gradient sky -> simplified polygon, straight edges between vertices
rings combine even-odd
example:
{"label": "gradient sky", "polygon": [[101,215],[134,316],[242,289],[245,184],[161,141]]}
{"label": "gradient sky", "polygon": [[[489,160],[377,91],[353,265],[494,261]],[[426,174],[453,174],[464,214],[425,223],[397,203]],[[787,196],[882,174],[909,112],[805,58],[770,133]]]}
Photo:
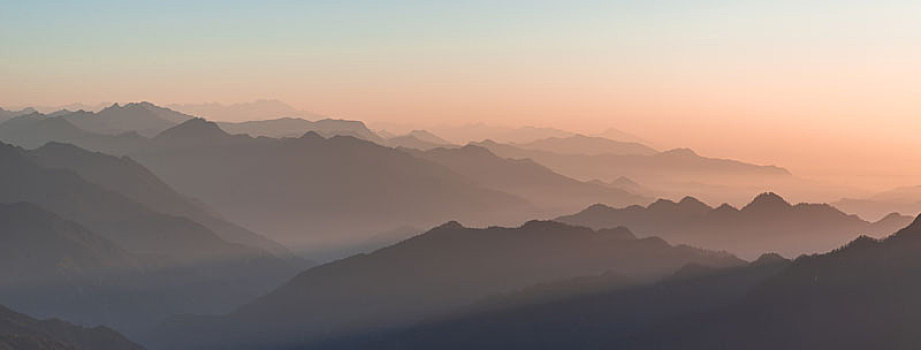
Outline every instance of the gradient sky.
{"label": "gradient sky", "polygon": [[0,1],[0,106],[47,105],[147,100],[156,103],[240,102],[273,97],[303,109],[342,118],[427,125],[484,122],[495,124],[554,126],[587,133],[614,126],[654,141],[658,147],[693,147],[700,153],[784,166],[801,175],[837,180],[842,183],[883,188],[893,185],[921,184],[921,21],[921,1],[748,1],[169,1]]}

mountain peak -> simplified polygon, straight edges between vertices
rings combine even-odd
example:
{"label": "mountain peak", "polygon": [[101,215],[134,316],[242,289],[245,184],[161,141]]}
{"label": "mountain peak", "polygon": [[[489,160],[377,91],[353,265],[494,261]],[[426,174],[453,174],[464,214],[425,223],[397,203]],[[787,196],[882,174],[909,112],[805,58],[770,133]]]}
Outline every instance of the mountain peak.
{"label": "mountain peak", "polygon": [[677,203],[673,201],[668,199],[660,198],[648,206],[649,209],[658,208],[673,207],[677,205]]}
{"label": "mountain peak", "polygon": [[769,210],[784,209],[792,207],[785,199],[773,192],[765,192],[754,198],[752,202],[747,205],[742,209],[743,211],[760,210]]}
{"label": "mountain peak", "polygon": [[698,155],[696,152],[689,148],[677,148],[675,149],[669,150],[661,153],[664,155],[681,156],[692,157],[697,157]]}
{"label": "mountain peak", "polygon": [[686,196],[680,200],[678,204],[684,206],[707,206],[706,204],[692,196]]}
{"label": "mountain peak", "polygon": [[638,183],[631,179],[625,176],[621,176],[616,179],[610,182],[610,184],[617,186],[640,186]]}
{"label": "mountain peak", "polygon": [[556,221],[548,220],[529,220],[519,228],[529,231],[551,231],[563,229],[570,226],[567,224]]}
{"label": "mountain peak", "polygon": [[772,253],[765,253],[758,257],[758,258],[750,264],[754,265],[764,265],[782,262],[788,262],[790,261],[779,254],[771,252]]}
{"label": "mountain peak", "polygon": [[157,139],[203,139],[230,136],[220,128],[216,123],[208,121],[202,118],[193,118],[162,132],[154,138]]}
{"label": "mountain peak", "polygon": [[464,229],[465,227],[457,221],[453,220],[448,222],[447,222],[432,229],[432,230],[441,229],[447,230],[450,229]]}
{"label": "mountain peak", "polygon": [[300,138],[300,139],[309,140],[324,140],[327,138],[325,138],[321,135],[315,131],[306,131]]}

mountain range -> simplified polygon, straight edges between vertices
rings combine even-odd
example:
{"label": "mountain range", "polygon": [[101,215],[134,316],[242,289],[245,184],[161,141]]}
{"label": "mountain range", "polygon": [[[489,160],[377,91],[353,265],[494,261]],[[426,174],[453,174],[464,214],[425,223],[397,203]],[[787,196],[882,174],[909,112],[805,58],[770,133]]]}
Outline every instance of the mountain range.
{"label": "mountain range", "polygon": [[647,206],[633,206],[617,209],[602,205],[594,205],[575,214],[560,217],[556,219],[561,222],[595,228],[626,226],[641,236],[656,235],[675,242],[733,252],[744,257],[756,257],[764,252],[777,252],[789,257],[826,251],[839,246],[861,234],[877,236],[892,232],[910,222],[911,217],[894,214],[873,223],[863,220],[856,216],[846,214],[827,204],[808,204],[804,203],[793,205],[774,193],[765,193],[758,196],[747,205],[739,209],[726,204],[713,208],[691,197],[687,197],[678,202],[659,200]]}
{"label": "mountain range", "polygon": [[135,132],[145,136],[152,136],[176,124],[194,117],[184,114],[146,102],[130,103],[122,106],[117,103],[98,112],[79,111],[60,115],[60,118],[67,120],[82,130],[97,133],[115,135],[130,132]]}
{"label": "mountain range", "polygon": [[424,151],[436,148],[451,147],[455,147],[452,143],[430,132],[423,130],[414,130],[409,133],[404,135],[390,137],[386,139],[385,144],[392,147],[404,148],[420,150]]}
{"label": "mountain range", "polygon": [[607,154],[624,155],[653,155],[659,152],[646,145],[634,142],[626,142],[616,141],[601,137],[592,137],[578,134],[566,137],[553,137],[541,139],[526,143],[512,143],[513,146],[527,150],[557,153],[564,154],[599,155]]}
{"label": "mountain range", "polygon": [[33,108],[29,107],[19,110],[7,110],[0,107],[0,123],[1,123],[18,116],[30,114],[38,112]]}
{"label": "mountain range", "polygon": [[289,118],[236,122],[222,122],[218,123],[221,129],[232,134],[246,134],[254,137],[263,136],[276,138],[291,137],[298,137],[308,132],[314,132],[325,137],[340,136],[352,136],[356,138],[384,145],[385,140],[370,130],[363,122],[357,121],[326,119],[311,121],[299,118]]}
{"label": "mountain range", "polygon": [[[598,276],[566,281],[509,294],[490,302],[492,307],[486,308],[475,305],[443,317],[428,319],[410,326],[394,330],[341,337],[306,349],[449,349],[695,349],[679,343],[668,346],[637,346],[632,342],[637,335],[649,332],[663,339],[670,339],[671,333],[655,332],[661,324],[677,320],[691,319],[699,314],[721,309],[738,303],[752,290],[790,266],[791,262],[774,255],[766,255],[749,264],[722,268],[714,268],[690,264],[664,279],[653,283],[625,285],[608,276]],[[580,293],[546,294],[547,290],[576,290]],[[742,343],[733,348],[750,348]],[[717,344],[710,348],[723,348]]]}
{"label": "mountain range", "polygon": [[495,294],[514,291],[540,283],[612,272],[633,281],[647,281],[661,278],[690,263],[716,267],[740,266],[745,262],[731,255],[682,246],[673,246],[658,238],[635,239],[626,229],[594,230],[546,221],[532,221],[515,228],[492,227],[483,229],[466,228],[455,222],[446,223],[423,234],[371,253],[358,255],[307,270],[283,286],[225,316],[178,318],[161,328],[152,344],[159,348],[289,348],[355,333],[384,330],[405,325],[424,318],[438,316]]}
{"label": "mountain range", "polygon": [[193,104],[172,104],[167,106],[168,108],[188,114],[219,121],[228,122],[239,122],[269,120],[273,119],[284,118],[326,119],[327,117],[317,114],[305,111],[299,110],[281,101],[269,99],[261,99],[255,101],[228,105],[217,103]]}
{"label": "mountain range", "polygon": [[503,191],[524,198],[541,208],[545,208],[547,213],[577,210],[591,204],[602,203],[613,206],[623,206],[650,203],[650,199],[616,188],[576,180],[566,177],[528,159],[518,160],[501,158],[483,147],[471,145],[458,148],[438,148],[427,151],[404,150],[415,156],[441,165],[468,178],[485,187]]}
{"label": "mountain range", "polygon": [[866,218],[880,218],[892,212],[896,212],[910,214],[916,214],[921,212],[921,186],[904,186],[882,192],[863,198],[844,198],[838,201],[834,202],[835,206],[847,211],[858,214]]}
{"label": "mountain range", "polygon": [[202,200],[219,212],[247,226],[298,247],[311,246],[318,250],[322,245],[342,242],[405,225],[426,226],[452,219],[475,223],[487,223],[519,220],[530,207],[526,200],[498,191],[484,188],[438,164],[416,158],[406,153],[351,137],[339,136],[328,138],[309,132],[298,138],[272,139],[226,134],[217,124],[200,119],[194,119],[161,133],[142,151],[131,155],[180,192]]}
{"label": "mountain range", "polygon": [[678,149],[650,154],[620,154],[610,153],[588,154],[570,154],[540,150],[526,149],[513,144],[504,144],[488,140],[471,144],[483,147],[502,157],[518,159],[531,159],[562,174],[579,179],[588,180],[596,179],[611,180],[621,177],[640,178],[645,182],[682,181],[707,181],[749,178],[780,177],[791,176],[788,171],[779,167],[754,165],[732,160],[701,157],[689,149]]}
{"label": "mountain range", "polygon": [[921,342],[921,337],[912,328],[921,318],[921,303],[916,301],[921,286],[915,277],[921,270],[917,257],[921,250],[921,218],[883,240],[864,236],[828,253],[801,257],[792,262],[779,261],[754,263],[748,267],[701,271],[646,286],[627,288],[537,305],[527,305],[497,312],[483,312],[415,326],[387,334],[358,337],[327,345],[326,349],[358,347],[382,349],[425,349],[433,346],[443,349],[496,349],[519,348],[544,349],[576,348],[593,349],[715,349],[802,349],[807,348],[840,349],[911,349]]}

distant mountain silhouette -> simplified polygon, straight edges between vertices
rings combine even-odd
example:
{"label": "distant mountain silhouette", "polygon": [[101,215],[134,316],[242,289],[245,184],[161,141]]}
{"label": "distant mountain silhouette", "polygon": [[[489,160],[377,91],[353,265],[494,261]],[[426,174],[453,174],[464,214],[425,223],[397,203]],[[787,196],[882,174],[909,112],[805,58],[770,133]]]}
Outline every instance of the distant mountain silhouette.
{"label": "distant mountain silhouette", "polygon": [[37,113],[32,113],[14,118],[0,124],[0,141],[31,149],[39,147],[49,142],[55,142],[70,143],[84,148],[102,152],[118,154],[127,153],[137,149],[148,140],[134,132],[128,132],[117,135],[110,135],[92,132],[81,129],[63,117],[56,117],[48,116]]}
{"label": "distant mountain silhouette", "polygon": [[221,213],[248,227],[290,243],[319,250],[326,244],[362,239],[388,229],[406,225],[419,226],[455,219],[476,223],[520,221],[531,207],[525,200],[499,191],[483,188],[442,166],[387,147],[346,136],[328,138],[309,132],[298,138],[272,139],[226,134],[214,123],[197,118],[160,133],[144,150],[130,155],[180,192],[200,199]]}
{"label": "distant mountain silhouette", "polygon": [[447,223],[418,236],[372,253],[359,255],[307,270],[282,287],[226,316],[182,318],[165,325],[158,334],[156,345],[161,348],[268,348],[301,345],[333,336],[403,325],[426,317],[439,315],[496,293],[511,292],[534,284],[582,276],[596,275],[607,271],[640,281],[661,278],[689,263],[720,267],[741,265],[742,261],[728,254],[716,253],[683,246],[672,246],[658,238],[635,239],[621,231],[595,231],[554,222],[531,221],[518,228],[491,227],[486,229],[466,228],[455,222]]}
{"label": "distant mountain silhouette", "polygon": [[909,214],[916,214],[921,213],[921,186],[905,186],[882,192],[873,195],[865,198],[844,198],[834,203],[835,206],[869,219],[879,218],[894,212]]}
{"label": "distant mountain silhouette", "polygon": [[193,117],[172,110],[154,105],[148,102],[140,102],[123,105],[115,104],[98,112],[80,111],[60,116],[83,130],[97,133],[114,135],[129,132],[136,132],[145,136],[152,136],[177,124],[185,121]]}
{"label": "distant mountain silhouette", "polygon": [[652,155],[659,152],[654,149],[641,143],[616,141],[601,137],[592,137],[578,134],[573,136],[563,137],[554,137],[533,141],[528,143],[512,144],[515,146],[523,149],[550,152],[564,154],[599,155],[604,154],[627,155]]}
{"label": "distant mountain silhouette", "polygon": [[610,182],[602,184],[612,187],[622,189],[626,191],[640,195],[648,195],[654,191],[650,189],[627,177],[622,176]]}
{"label": "distant mountain silhouette", "polygon": [[397,136],[388,138],[385,144],[392,147],[400,147],[425,151],[428,150],[441,147],[450,147],[454,146],[452,143],[424,130],[415,130],[405,135]]}
{"label": "distant mountain silhouette", "polygon": [[28,107],[30,108],[26,108],[19,110],[6,110],[0,107],[0,123],[1,123],[18,116],[32,114],[38,112],[34,108]]}
{"label": "distant mountain silhouette", "polygon": [[444,145],[451,145],[452,143],[428,131],[424,130],[414,130],[407,134],[425,142]]}
{"label": "distant mountain silhouette", "polygon": [[299,118],[280,118],[282,119],[263,120],[239,122],[218,122],[220,128],[232,134],[246,134],[254,137],[263,136],[278,138],[285,137],[298,137],[308,132],[315,132],[325,137],[340,136],[350,136],[384,145],[386,141],[372,131],[361,121],[326,119],[311,121]]}
{"label": "distant mountain silhouette", "polygon": [[412,135],[403,135],[390,138],[386,140],[386,145],[394,147],[425,151],[446,146],[447,145],[424,141]]}
{"label": "distant mountain silhouette", "polygon": [[226,105],[217,103],[197,104],[174,104],[167,106],[171,109],[176,110],[191,115],[227,122],[256,121],[268,120],[280,118],[295,118],[322,119],[327,117],[321,115],[305,111],[299,110],[281,101],[268,99],[262,99],[251,102]]}
{"label": "distant mountain silhouette", "polygon": [[599,179],[603,181],[609,181],[622,177],[637,179],[645,183],[653,183],[661,186],[692,182],[728,184],[748,184],[771,180],[782,180],[791,178],[790,173],[785,169],[772,166],[762,166],[745,163],[733,160],[702,157],[688,149],[677,149],[648,155],[632,154],[566,154],[541,150],[529,150],[510,144],[499,143],[489,140],[472,144],[483,147],[504,158],[523,159],[531,159],[559,173],[578,179],[586,180]]}
{"label": "distant mountain silhouette", "polygon": [[629,142],[650,145],[650,142],[636,135],[614,128],[609,128],[593,136],[596,136],[606,138],[612,140],[623,142]]}
{"label": "distant mountain silhouette", "polygon": [[647,207],[635,206],[617,209],[602,205],[594,205],[576,214],[561,217],[557,219],[562,222],[596,228],[626,226],[641,236],[657,235],[671,241],[690,244],[710,249],[725,250],[747,257],[755,257],[765,251],[774,251],[793,258],[800,254],[827,251],[862,234],[878,236],[893,231],[909,222],[911,218],[895,215],[874,223],[867,222],[853,215],[846,214],[826,204],[803,204],[791,205],[775,193],[765,193],[756,197],[751,203],[739,210],[726,204],[713,208],[691,197],[687,197],[677,203],[667,200],[659,200]]}
{"label": "distant mountain silhouette", "polygon": [[84,328],[58,320],[37,320],[4,307],[0,305],[0,349],[21,350],[95,350],[99,349],[116,350],[139,350],[143,348],[127,339],[113,330],[105,327]]}
{"label": "distant mountain silhouette", "polygon": [[528,126],[518,127],[510,127],[490,125],[482,123],[475,123],[456,126],[445,126],[431,129],[431,131],[453,142],[462,144],[487,139],[495,140],[499,142],[518,143],[526,143],[542,139],[553,137],[568,137],[574,135],[574,133],[554,128]]}
{"label": "distant mountain silhouette", "polygon": [[407,150],[413,155],[442,165],[471,179],[481,186],[507,192],[526,199],[551,213],[578,209],[594,203],[604,203],[614,206],[623,206],[641,203],[649,203],[650,199],[607,186],[581,182],[558,174],[530,160],[514,160],[500,158],[485,148],[470,145],[455,149],[439,148],[424,152]]}

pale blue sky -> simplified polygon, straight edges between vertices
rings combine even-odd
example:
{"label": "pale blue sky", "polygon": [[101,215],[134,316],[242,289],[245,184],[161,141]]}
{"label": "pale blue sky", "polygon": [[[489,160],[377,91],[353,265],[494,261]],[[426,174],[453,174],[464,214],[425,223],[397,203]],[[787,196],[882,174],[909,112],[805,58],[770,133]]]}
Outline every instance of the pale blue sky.
{"label": "pale blue sky", "polygon": [[[668,146],[691,146],[706,153],[780,164],[803,151],[777,152],[775,131],[788,131],[783,142],[824,138],[822,142],[877,156],[853,145],[854,141],[898,147],[920,147],[915,130],[921,129],[919,100],[921,75],[921,1],[792,0],[680,1],[82,1],[0,0],[0,106],[149,100],[156,103],[237,102],[274,97],[301,108],[343,118],[418,124],[478,122],[542,125],[589,131],[616,125]],[[825,168],[835,166],[813,160],[804,161],[802,167]],[[745,133],[746,128],[764,131],[760,136]],[[739,146],[727,150],[726,141]]]}

